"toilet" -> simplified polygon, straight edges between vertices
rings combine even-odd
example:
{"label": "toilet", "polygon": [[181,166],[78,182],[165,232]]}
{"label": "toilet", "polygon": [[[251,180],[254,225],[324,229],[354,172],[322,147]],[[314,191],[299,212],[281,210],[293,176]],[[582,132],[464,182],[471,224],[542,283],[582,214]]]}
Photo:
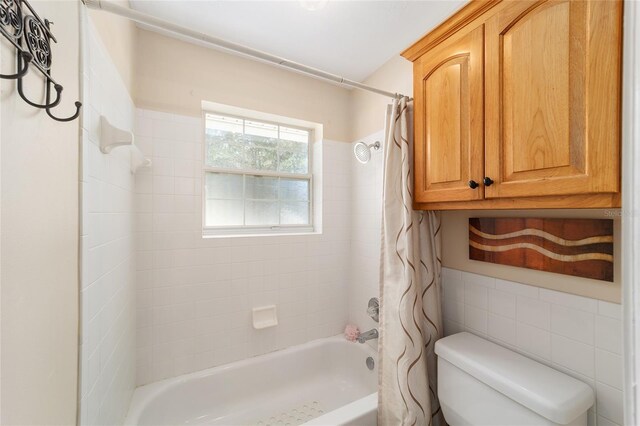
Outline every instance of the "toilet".
{"label": "toilet", "polygon": [[467,332],[462,332],[436,341],[435,350],[438,357],[438,392],[441,407],[446,421],[450,426],[467,425],[515,426],[524,425],[587,425],[587,410],[593,405],[595,400],[592,388],[576,379],[517,353]]}

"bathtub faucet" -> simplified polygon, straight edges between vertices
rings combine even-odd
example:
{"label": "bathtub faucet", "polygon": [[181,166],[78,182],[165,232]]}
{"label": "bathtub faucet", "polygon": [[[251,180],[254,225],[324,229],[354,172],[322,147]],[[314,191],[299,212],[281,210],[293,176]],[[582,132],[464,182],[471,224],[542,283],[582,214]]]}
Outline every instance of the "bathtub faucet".
{"label": "bathtub faucet", "polygon": [[378,330],[374,328],[368,331],[361,333],[357,339],[359,343],[364,343],[369,340],[376,339],[377,339],[379,335]]}

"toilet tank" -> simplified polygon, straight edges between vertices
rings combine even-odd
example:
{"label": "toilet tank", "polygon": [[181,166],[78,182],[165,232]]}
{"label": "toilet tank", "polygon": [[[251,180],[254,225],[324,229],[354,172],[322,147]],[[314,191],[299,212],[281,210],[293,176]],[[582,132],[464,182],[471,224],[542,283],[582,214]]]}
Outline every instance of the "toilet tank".
{"label": "toilet tank", "polygon": [[570,425],[575,426],[587,424],[587,411],[595,402],[592,388],[580,381],[531,359],[467,332],[462,332],[436,341],[435,350],[438,357],[438,395],[445,419],[451,426],[466,425]]}

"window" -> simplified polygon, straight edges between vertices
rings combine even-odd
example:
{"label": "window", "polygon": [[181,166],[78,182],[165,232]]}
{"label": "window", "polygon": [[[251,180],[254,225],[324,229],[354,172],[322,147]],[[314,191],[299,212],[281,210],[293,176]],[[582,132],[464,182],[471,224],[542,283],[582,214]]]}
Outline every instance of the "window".
{"label": "window", "polygon": [[279,124],[214,113],[205,113],[204,198],[204,224],[205,234],[221,234],[307,232],[312,231],[312,175],[310,171],[310,148],[311,130]]}

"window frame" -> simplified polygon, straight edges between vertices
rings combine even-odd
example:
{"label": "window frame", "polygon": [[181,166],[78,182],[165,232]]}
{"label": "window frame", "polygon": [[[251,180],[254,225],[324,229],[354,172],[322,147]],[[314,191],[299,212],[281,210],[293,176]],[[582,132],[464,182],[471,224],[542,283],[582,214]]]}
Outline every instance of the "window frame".
{"label": "window frame", "polygon": [[[203,139],[201,148],[203,157],[201,162],[202,168],[201,179],[202,223],[203,237],[265,235],[286,235],[315,233],[314,218],[314,190],[313,151],[312,146],[314,139],[314,129],[286,123],[286,117],[282,117],[285,121],[275,121],[253,118],[251,114],[243,115],[231,114],[203,108],[201,134]],[[309,180],[309,224],[273,225],[241,225],[207,226],[206,221],[206,203],[207,199],[206,178],[208,173],[218,173],[231,174],[243,176],[243,203],[246,203],[246,176],[273,177],[289,179]],[[306,131],[309,136],[307,143],[307,158],[308,166],[306,174],[294,173],[289,173],[250,169],[233,169],[208,166],[206,161],[207,149],[206,133],[207,129],[207,114],[223,116],[243,120],[243,135],[246,121],[255,121],[278,126],[278,130],[283,127]],[[246,217],[246,209],[243,207],[243,223]]]}

